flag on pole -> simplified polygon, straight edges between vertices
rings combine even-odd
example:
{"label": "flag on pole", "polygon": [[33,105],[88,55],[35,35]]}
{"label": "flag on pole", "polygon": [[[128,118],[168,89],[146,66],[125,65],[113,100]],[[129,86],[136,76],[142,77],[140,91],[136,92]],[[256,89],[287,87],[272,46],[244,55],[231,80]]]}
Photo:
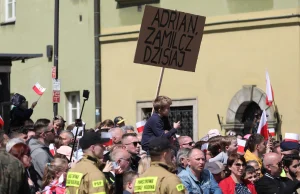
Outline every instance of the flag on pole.
{"label": "flag on pole", "polygon": [[270,135],[273,137],[275,136],[275,129],[273,128],[269,128],[268,130]]}
{"label": "flag on pole", "polygon": [[39,96],[43,95],[44,91],[45,93],[46,88],[42,87],[38,82],[33,86],[33,90],[34,90],[36,94],[41,95]]}
{"label": "flag on pole", "polygon": [[138,133],[142,133],[144,129],[144,127],[146,123],[146,121],[139,121],[141,122],[137,122],[136,125],[136,126]]}
{"label": "flag on pole", "polygon": [[4,125],[4,121],[2,117],[0,115],[0,130]]}
{"label": "flag on pole", "polygon": [[271,106],[274,100],[274,95],[270,80],[268,72],[266,70],[266,105]]}
{"label": "flag on pole", "polygon": [[260,122],[258,128],[257,133],[262,135],[266,141],[269,137],[268,130],[267,118],[265,110],[264,110],[261,116]]}
{"label": "flag on pole", "polygon": [[240,153],[244,153],[244,149],[246,144],[246,141],[245,140],[237,139],[238,147],[238,148],[237,152]]}
{"label": "flag on pole", "polygon": [[101,138],[107,138],[111,139],[107,142],[102,145],[109,146],[113,145],[113,143],[112,136],[110,132],[101,132]]}

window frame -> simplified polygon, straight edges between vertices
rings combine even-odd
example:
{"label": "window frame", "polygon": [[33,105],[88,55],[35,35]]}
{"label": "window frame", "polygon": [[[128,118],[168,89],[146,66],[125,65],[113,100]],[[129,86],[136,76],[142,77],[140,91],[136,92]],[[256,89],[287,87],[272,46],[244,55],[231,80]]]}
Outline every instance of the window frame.
{"label": "window frame", "polygon": [[[175,107],[192,106],[193,108],[193,137],[192,137],[194,141],[198,141],[199,140],[198,121],[198,99],[196,98],[189,98],[187,99],[172,99],[172,103],[171,107]],[[143,109],[148,108],[152,108],[153,106],[153,101],[149,101],[151,100],[147,101],[137,101],[136,104],[136,116],[137,122],[143,120],[144,116],[145,116],[143,110]]]}
{"label": "window frame", "polygon": [[[73,110],[76,110],[76,114],[75,119],[76,119],[79,118],[80,114],[80,93],[79,91],[76,91],[72,92],[68,92],[67,95],[67,112],[68,124],[71,124],[75,122],[75,120],[73,122],[72,118],[73,116],[72,113],[73,115]],[[76,99],[76,107],[75,109],[72,105],[72,97],[75,97]]]}
{"label": "window frame", "polygon": [[5,22],[12,22],[16,21],[16,0],[11,0],[12,7],[12,16],[10,19],[8,16],[9,11],[8,10],[8,5],[11,3],[9,2],[10,0],[5,0]]}

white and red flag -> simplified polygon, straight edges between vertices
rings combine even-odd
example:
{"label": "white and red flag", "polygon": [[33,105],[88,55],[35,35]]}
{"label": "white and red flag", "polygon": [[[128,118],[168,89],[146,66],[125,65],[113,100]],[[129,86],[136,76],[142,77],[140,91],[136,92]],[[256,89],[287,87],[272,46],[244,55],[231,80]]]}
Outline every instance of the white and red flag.
{"label": "white and red flag", "polygon": [[112,134],[109,132],[101,132],[101,138],[107,138],[111,139],[107,142],[102,145],[109,146],[113,145]]}
{"label": "white and red flag", "polygon": [[0,115],[0,130],[4,125],[4,121],[2,117]]}
{"label": "white and red flag", "polygon": [[275,134],[275,129],[273,128],[269,128],[268,131],[269,131],[269,135],[273,137],[277,134]]}
{"label": "white and red flag", "polygon": [[285,136],[284,141],[287,142],[294,142],[298,143],[299,141],[299,135],[295,133],[285,133]]}
{"label": "white and red flag", "polygon": [[52,156],[54,156],[56,152],[55,147],[53,143],[52,142],[49,146],[50,154],[51,152]]}
{"label": "white and red flag", "polygon": [[274,95],[272,87],[269,76],[268,72],[266,70],[266,105],[271,106],[272,106],[272,104],[274,100]]}
{"label": "white and red flag", "polygon": [[240,153],[244,153],[244,149],[246,144],[246,141],[245,140],[237,139],[238,147],[238,148],[237,152]]}
{"label": "white and red flag", "polygon": [[257,133],[262,135],[266,141],[269,137],[268,129],[267,118],[265,110],[264,110],[261,116],[260,122],[258,128]]}
{"label": "white and red flag", "polygon": [[33,86],[33,89],[35,92],[37,94],[41,96],[42,96],[46,89],[47,88],[42,87],[38,82]]}
{"label": "white and red flag", "polygon": [[146,121],[139,121],[141,122],[137,122],[136,125],[136,126],[138,133],[142,133],[144,129],[144,127],[146,123]]}
{"label": "white and red flag", "polygon": [[62,174],[59,178],[59,179],[52,182],[51,185],[52,186],[46,186],[44,190],[40,192],[44,193],[45,191],[45,194],[51,194],[56,191],[56,188],[64,182],[64,175]]}
{"label": "white and red flag", "polygon": [[205,152],[209,149],[208,148],[209,143],[204,143],[203,145],[202,143],[201,150]]}

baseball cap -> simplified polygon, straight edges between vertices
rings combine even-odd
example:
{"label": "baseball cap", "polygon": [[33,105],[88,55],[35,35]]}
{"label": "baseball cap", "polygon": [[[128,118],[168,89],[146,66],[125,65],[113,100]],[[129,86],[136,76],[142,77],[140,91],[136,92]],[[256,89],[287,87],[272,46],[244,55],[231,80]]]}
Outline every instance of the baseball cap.
{"label": "baseball cap", "polygon": [[218,174],[224,170],[224,166],[223,165],[219,165],[215,162],[209,162],[207,163],[206,163],[204,168],[208,170],[213,174]]}
{"label": "baseball cap", "polygon": [[280,147],[282,150],[283,151],[295,150],[293,149],[298,150],[299,150],[299,143],[296,142],[284,141],[280,143]]}
{"label": "baseball cap", "polygon": [[56,152],[60,154],[65,155],[68,159],[69,160],[70,160],[71,152],[72,152],[72,148],[68,146],[62,146],[58,148]]}
{"label": "baseball cap", "polygon": [[110,141],[110,138],[101,138],[101,136],[100,134],[95,132],[96,131],[88,131],[84,133],[83,137],[79,140],[79,144],[82,149],[84,150],[88,148],[93,145],[98,144],[102,144],[107,142]]}
{"label": "baseball cap", "polygon": [[148,144],[149,150],[149,151],[162,152],[168,149],[172,149],[173,148],[170,142],[167,138],[163,137],[156,137],[154,138],[149,141],[149,146]]}
{"label": "baseball cap", "polygon": [[115,126],[116,125],[121,123],[125,121],[125,119],[123,117],[119,116],[115,118],[114,121]]}

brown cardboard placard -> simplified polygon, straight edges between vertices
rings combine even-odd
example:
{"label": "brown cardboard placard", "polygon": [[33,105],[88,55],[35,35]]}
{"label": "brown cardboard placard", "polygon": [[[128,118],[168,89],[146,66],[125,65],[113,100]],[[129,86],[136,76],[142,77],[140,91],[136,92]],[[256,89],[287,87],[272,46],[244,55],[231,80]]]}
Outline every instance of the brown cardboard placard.
{"label": "brown cardboard placard", "polygon": [[196,65],[197,61],[204,29],[205,21],[206,17],[177,11],[154,7],[152,6],[146,5],[142,22],[138,41],[134,61],[136,63],[155,66],[175,69],[179,70],[195,72]]}

